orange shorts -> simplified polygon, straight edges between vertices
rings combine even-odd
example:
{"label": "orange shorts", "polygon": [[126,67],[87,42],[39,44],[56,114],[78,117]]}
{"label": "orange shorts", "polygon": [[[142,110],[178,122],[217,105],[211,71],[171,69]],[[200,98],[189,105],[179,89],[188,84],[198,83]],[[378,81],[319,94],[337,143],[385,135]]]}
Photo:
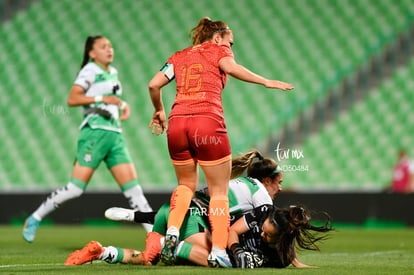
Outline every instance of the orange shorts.
{"label": "orange shorts", "polygon": [[226,127],[223,119],[213,114],[198,114],[196,115],[186,115],[174,116],[169,119],[167,134],[169,153],[173,164],[178,165],[183,165],[192,163],[196,161],[201,165],[214,165],[219,164],[231,159],[231,150]]}

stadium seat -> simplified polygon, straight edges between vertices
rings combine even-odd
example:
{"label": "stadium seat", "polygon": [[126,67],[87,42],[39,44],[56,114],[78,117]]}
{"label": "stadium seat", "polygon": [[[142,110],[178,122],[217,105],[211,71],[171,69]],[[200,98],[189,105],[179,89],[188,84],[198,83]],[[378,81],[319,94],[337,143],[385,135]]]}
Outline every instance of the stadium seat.
{"label": "stadium seat", "polygon": [[[200,1],[179,0],[165,9],[165,2],[148,0],[100,1],[37,1],[0,26],[0,34],[3,42],[0,46],[0,62],[5,65],[1,75],[0,87],[9,92],[1,103],[4,110],[8,110],[0,119],[0,123],[7,126],[9,134],[1,136],[3,143],[12,146],[11,164],[0,164],[0,179],[8,179],[8,183],[0,183],[0,191],[10,188],[16,183],[17,188],[49,189],[60,185],[67,180],[76,148],[77,128],[81,119],[81,109],[66,107],[66,99],[82,58],[83,43],[87,35],[102,34],[110,38],[115,48],[115,65],[119,70],[126,97],[132,108],[131,119],[125,122],[125,135],[142,183],[155,190],[164,190],[175,185],[175,178],[166,149],[165,136],[155,137],[150,134],[147,125],[152,112],[147,90],[147,83],[173,52],[192,44],[186,33],[203,15],[229,23],[235,34],[234,54],[239,63],[262,75],[292,83],[296,87],[293,92],[270,91],[260,86],[230,79],[223,93],[223,101],[232,148],[235,154],[263,146],[270,135],[276,135],[288,121],[294,120],[299,113],[324,98],[329,88],[339,83],[342,78],[369,60],[373,54],[378,54],[386,43],[395,39],[397,33],[405,31],[409,14],[413,12],[411,1],[378,0],[373,4],[369,1],[283,1],[257,0],[254,5],[248,0],[235,1],[223,0],[219,6]],[[364,147],[374,143],[377,149],[392,143],[403,147],[409,140],[403,132],[413,121],[413,116],[406,115],[411,107],[413,82],[408,80],[414,71],[412,61],[407,68],[394,76],[391,83],[382,85],[357,107],[353,108],[318,133],[312,133],[301,146],[307,155],[304,161],[315,167],[307,173],[291,173],[292,181],[287,181],[298,189],[344,189],[348,183],[354,189],[362,188],[363,181],[369,182],[378,167],[377,161],[370,164],[369,159],[356,160],[352,157],[359,154],[380,154],[373,150],[365,151]],[[116,190],[113,180],[108,172],[98,172],[93,179],[91,190]],[[176,91],[171,84],[163,90],[166,106],[171,106]],[[385,164],[390,166],[391,150],[387,149]],[[352,173],[362,165],[367,172]],[[383,135],[388,126],[397,131]],[[343,168],[335,170],[335,163]],[[24,137],[30,137],[30,142],[25,142]],[[388,110],[386,118],[380,117]]]}

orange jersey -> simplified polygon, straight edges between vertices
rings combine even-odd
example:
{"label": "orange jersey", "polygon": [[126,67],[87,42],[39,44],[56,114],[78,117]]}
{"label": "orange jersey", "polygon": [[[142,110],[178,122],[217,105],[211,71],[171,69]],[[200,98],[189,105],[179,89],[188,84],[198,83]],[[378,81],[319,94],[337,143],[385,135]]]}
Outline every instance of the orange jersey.
{"label": "orange jersey", "polygon": [[[175,53],[168,59],[167,63],[162,70],[171,81],[175,76],[176,84],[176,97],[171,111],[170,116],[203,113],[213,113],[223,118],[222,98],[221,94],[227,80],[227,76],[219,67],[219,62],[222,57],[234,57],[232,50],[227,46],[220,46],[211,42],[206,42],[185,49]],[[171,64],[173,69],[173,75],[172,73]]]}

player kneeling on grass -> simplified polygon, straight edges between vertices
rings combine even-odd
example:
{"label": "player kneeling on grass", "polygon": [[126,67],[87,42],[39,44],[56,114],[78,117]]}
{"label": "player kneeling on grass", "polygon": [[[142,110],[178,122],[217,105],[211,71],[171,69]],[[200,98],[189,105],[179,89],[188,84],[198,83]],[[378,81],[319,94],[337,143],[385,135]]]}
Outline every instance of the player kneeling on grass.
{"label": "player kneeling on grass", "polygon": [[[297,267],[311,267],[302,263],[297,259],[295,245],[301,248],[311,250],[319,250],[316,243],[327,236],[314,236],[311,231],[324,233],[332,230],[329,220],[322,226],[315,226],[310,223],[310,214],[302,207],[293,206],[289,208],[276,209],[270,206],[262,206],[243,216],[231,226],[227,251],[230,256],[233,267],[246,268],[271,267],[280,268],[286,267],[291,264]],[[164,235],[157,232],[152,232],[147,235],[146,248],[143,252],[131,249],[116,248],[112,246],[104,247],[97,242],[93,241],[89,243],[82,249],[70,254],[64,265],[78,265],[95,260],[101,260],[111,263],[121,263],[150,265],[158,261]],[[204,266],[208,266],[207,258],[210,250],[211,238],[207,227],[200,215],[191,215],[191,208],[186,217],[181,236],[185,236],[185,239],[181,240],[176,251],[177,256],[176,263],[190,263]],[[164,223],[163,233],[165,230],[169,207],[166,203],[158,213],[154,227],[155,231]]]}

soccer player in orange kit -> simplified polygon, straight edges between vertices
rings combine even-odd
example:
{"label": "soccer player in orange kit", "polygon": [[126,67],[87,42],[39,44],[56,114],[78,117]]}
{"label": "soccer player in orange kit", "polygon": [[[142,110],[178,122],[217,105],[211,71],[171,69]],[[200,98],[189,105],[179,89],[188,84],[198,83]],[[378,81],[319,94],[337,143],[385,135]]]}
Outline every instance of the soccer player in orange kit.
{"label": "soccer player in orange kit", "polygon": [[198,177],[198,163],[202,169],[205,175],[210,194],[209,217],[212,233],[212,249],[208,258],[210,266],[231,267],[231,263],[226,252],[229,226],[228,187],[231,170],[231,150],[224,119],[221,94],[229,75],[246,82],[260,84],[267,88],[286,90],[294,89],[292,85],[281,81],[267,79],[250,71],[236,62],[231,48],[234,42],[233,33],[227,24],[221,21],[213,21],[205,16],[191,31],[193,46],[177,52],[172,55],[161,69],[153,78],[148,85],[151,99],[155,110],[150,125],[153,133],[162,134],[166,128],[166,116],[162,98],[161,89],[175,78],[177,94],[169,118],[167,134],[169,152],[178,181],[178,186],[171,195],[170,208],[166,237],[161,253],[161,260],[166,264],[173,264],[175,256],[175,251],[178,241],[179,230],[189,207],[193,195],[197,187]]}

